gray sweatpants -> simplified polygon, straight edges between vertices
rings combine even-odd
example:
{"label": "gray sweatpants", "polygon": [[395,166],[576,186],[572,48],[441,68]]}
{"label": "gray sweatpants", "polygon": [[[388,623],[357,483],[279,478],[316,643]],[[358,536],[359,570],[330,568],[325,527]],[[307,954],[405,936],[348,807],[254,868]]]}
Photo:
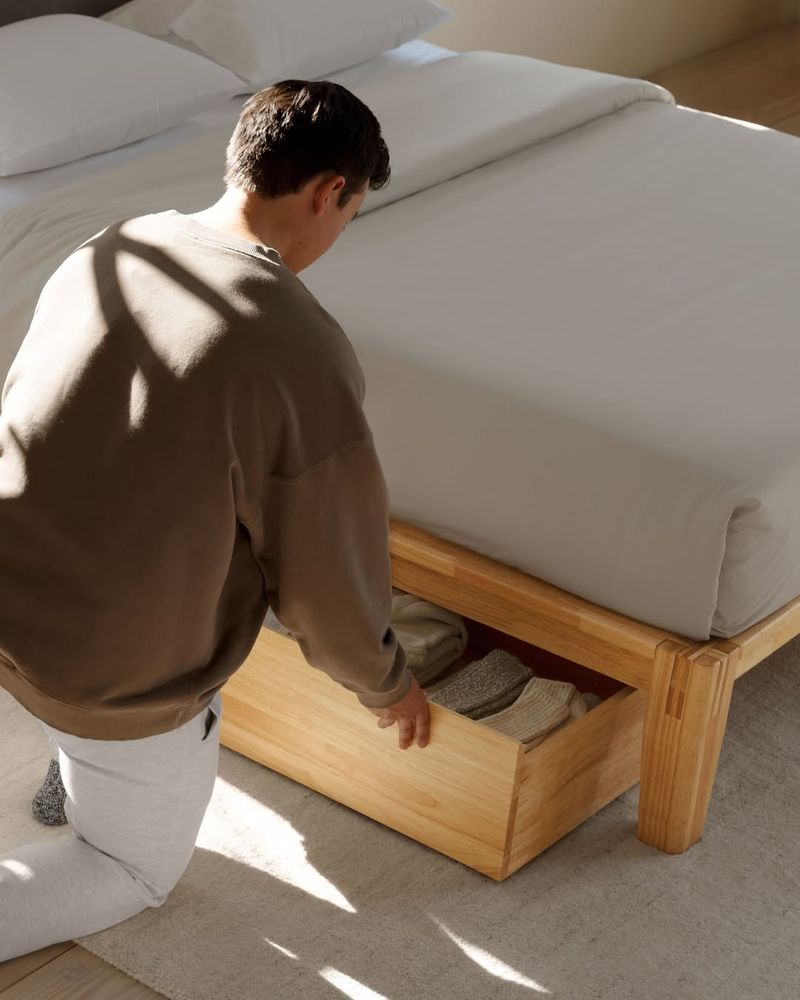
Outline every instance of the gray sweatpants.
{"label": "gray sweatpants", "polygon": [[49,946],[97,932],[132,917],[147,908],[161,906],[189,864],[199,830],[212,795],[217,772],[222,701],[219,691],[208,708],[176,730],[142,739],[115,741],[85,739],[58,731],[39,720],[53,747],[57,747],[62,779],[66,791],[65,812],[70,826],[62,837],[22,845],[0,855],[0,962]]}

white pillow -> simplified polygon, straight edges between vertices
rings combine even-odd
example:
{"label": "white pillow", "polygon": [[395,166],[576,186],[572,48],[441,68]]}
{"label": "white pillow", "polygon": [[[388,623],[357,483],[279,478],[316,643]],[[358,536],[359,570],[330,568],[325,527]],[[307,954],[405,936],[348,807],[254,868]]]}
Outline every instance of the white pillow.
{"label": "white pillow", "polygon": [[170,33],[169,24],[176,17],[190,4],[193,0],[131,0],[102,15],[101,19],[146,34],[156,36],[165,36]]}
{"label": "white pillow", "polygon": [[176,34],[193,43],[213,60],[229,68],[257,89],[286,78],[316,79],[364,61],[417,37],[452,17],[452,12],[432,0],[194,0],[169,25]]}
{"label": "white pillow", "polygon": [[0,177],[46,168],[118,147],[168,129],[199,112],[218,105],[243,92],[243,84],[233,73],[203,57],[93,17],[71,14],[57,14],[31,18],[0,27]]}
{"label": "white pillow", "polygon": [[[157,37],[161,40],[206,57],[202,51],[191,42],[180,37],[170,30],[169,25],[193,0],[130,0],[128,2],[103,15],[101,19],[128,29]],[[248,89],[243,87],[242,92]]]}
{"label": "white pillow", "polygon": [[176,17],[190,4],[193,0],[130,0],[102,16],[101,19],[146,34],[156,36],[165,36],[170,33],[169,24]]}

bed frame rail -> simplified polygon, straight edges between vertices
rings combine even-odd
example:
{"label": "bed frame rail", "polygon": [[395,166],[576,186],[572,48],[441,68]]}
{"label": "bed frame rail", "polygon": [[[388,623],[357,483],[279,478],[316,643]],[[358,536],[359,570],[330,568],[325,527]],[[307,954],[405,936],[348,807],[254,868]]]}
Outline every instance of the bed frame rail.
{"label": "bed frame rail", "polygon": [[800,597],[731,639],[712,638],[701,643],[645,624],[582,599],[534,577],[416,527],[390,519],[390,554],[394,586],[649,693],[642,735],[640,796],[637,835],[642,841],[670,854],[682,853],[702,837],[725,731],[734,681],[800,632]]}

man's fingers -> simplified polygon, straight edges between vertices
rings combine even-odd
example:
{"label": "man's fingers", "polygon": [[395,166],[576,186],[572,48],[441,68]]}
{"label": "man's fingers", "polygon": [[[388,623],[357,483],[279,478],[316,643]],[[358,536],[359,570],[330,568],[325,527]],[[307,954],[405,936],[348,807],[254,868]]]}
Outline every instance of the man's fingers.
{"label": "man's fingers", "polygon": [[428,711],[423,711],[418,714],[416,718],[416,734],[418,745],[423,748],[428,745],[430,736],[430,719]]}
{"label": "man's fingers", "polygon": [[421,712],[413,717],[398,716],[394,714],[379,718],[377,724],[379,728],[384,729],[394,725],[397,721],[399,747],[406,750],[415,740],[420,747],[424,747],[428,745],[430,738],[430,720],[428,712]]}
{"label": "man's fingers", "polygon": [[413,741],[414,727],[412,719],[405,717],[398,717],[397,720],[399,732],[399,748],[404,749],[409,747]]}

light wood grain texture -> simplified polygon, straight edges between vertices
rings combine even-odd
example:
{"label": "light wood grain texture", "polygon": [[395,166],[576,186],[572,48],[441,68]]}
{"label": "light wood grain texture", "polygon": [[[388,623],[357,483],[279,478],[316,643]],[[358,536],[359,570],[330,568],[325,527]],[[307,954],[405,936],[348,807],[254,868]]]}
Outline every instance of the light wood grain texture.
{"label": "light wood grain texture", "polygon": [[671,90],[679,104],[797,134],[800,121],[800,23],[795,22],[764,32],[738,43],[718,49],[656,73],[649,74],[647,78]]}
{"label": "light wood grain texture", "polygon": [[72,948],[76,947],[72,941],[68,942],[55,944],[12,960],[0,963],[0,993]]}
{"label": "light wood grain texture", "polygon": [[737,679],[800,633],[800,596],[751,627],[735,636],[735,641],[740,651],[736,669]]}
{"label": "light wood grain texture", "polygon": [[84,949],[76,946],[71,946],[63,953],[3,991],[1,995],[4,1000],[152,1000],[162,996]]}
{"label": "light wood grain texture", "polygon": [[221,743],[493,878],[501,880],[638,781],[642,722],[646,695],[627,687],[526,754],[522,745],[473,720],[431,703],[431,741],[427,748],[398,749],[396,727],[383,730],[350,692],[307,664],[296,641],[265,628],[245,665],[225,684]]}
{"label": "light wood grain texture", "polygon": [[647,693],[626,687],[524,755],[521,761],[519,795],[510,854],[506,875],[514,872],[639,781],[643,719],[647,702]]}
{"label": "light wood grain texture", "polygon": [[777,130],[800,137],[800,114],[796,114],[780,120],[774,123],[771,127]]}
{"label": "light wood grain texture", "polygon": [[274,769],[382,823],[491,876],[499,877],[504,865],[508,836],[508,817],[511,809],[521,744],[442,707],[431,704],[431,741],[428,747],[399,750],[397,728],[378,729],[377,718],[361,705],[354,695],[305,662],[297,642],[264,628],[249,658],[223,688],[224,709],[220,740],[224,745]]}
{"label": "light wood grain texture", "polygon": [[656,648],[667,639],[686,641],[676,634],[646,625],[582,599],[532,576],[394,519],[390,523],[390,551],[394,586],[426,599],[637,688],[648,688]]}
{"label": "light wood grain texture", "polygon": [[655,659],[643,735],[640,801],[637,836],[642,840],[668,853],[681,853],[701,838],[725,730],[740,650],[734,642],[719,640],[687,648],[669,641],[660,646]]}

